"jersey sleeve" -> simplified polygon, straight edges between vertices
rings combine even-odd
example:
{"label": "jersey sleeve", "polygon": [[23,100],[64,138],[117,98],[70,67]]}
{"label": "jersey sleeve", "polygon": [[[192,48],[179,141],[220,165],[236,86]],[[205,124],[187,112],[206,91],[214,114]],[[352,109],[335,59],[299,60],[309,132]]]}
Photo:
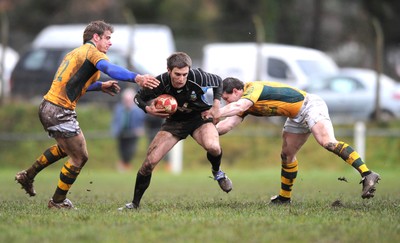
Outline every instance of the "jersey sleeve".
{"label": "jersey sleeve", "polygon": [[260,82],[260,83],[255,82],[251,82],[246,84],[245,83],[244,92],[241,98],[247,99],[253,102],[254,103],[256,103],[260,97],[261,94],[263,90],[264,85]]}
{"label": "jersey sleeve", "polygon": [[109,59],[106,54],[99,51],[95,46],[91,46],[87,54],[87,56],[86,58],[95,66],[97,66],[97,64],[100,60],[104,60],[109,61]]}
{"label": "jersey sleeve", "polygon": [[136,79],[137,74],[117,65],[114,64],[104,59],[102,59],[97,62],[96,67],[96,68],[110,76],[110,77],[118,80],[125,81],[135,82],[135,77]]}
{"label": "jersey sleeve", "polygon": [[211,88],[213,89],[213,98],[216,99],[221,100],[222,94],[222,79],[220,76],[206,72],[199,68],[197,69],[191,69],[191,73],[190,71],[192,77],[188,77],[191,79],[196,83],[202,87]]}

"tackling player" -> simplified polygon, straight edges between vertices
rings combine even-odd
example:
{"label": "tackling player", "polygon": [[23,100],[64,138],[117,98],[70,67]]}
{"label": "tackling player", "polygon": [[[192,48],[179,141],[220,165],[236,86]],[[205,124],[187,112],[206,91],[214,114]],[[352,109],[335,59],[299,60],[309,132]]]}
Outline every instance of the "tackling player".
{"label": "tackling player", "polygon": [[216,125],[218,131],[221,135],[226,133],[242,122],[247,115],[264,116],[283,116],[288,118],[283,128],[283,141],[281,155],[281,187],[279,195],[275,196],[271,198],[271,203],[276,204],[290,203],[292,187],[297,175],[298,167],[298,162],[296,155],[311,133],[312,133],[319,144],[329,151],[337,155],[359,172],[362,178],[362,198],[374,198],[375,186],[380,178],[379,174],[369,170],[359,154],[345,142],[336,140],[326,104],[320,97],[289,86],[274,82],[264,82],[260,81],[244,83],[238,79],[229,77],[223,80],[223,92],[222,97],[228,104],[221,109],[219,114],[214,115],[214,118],[228,117]]}

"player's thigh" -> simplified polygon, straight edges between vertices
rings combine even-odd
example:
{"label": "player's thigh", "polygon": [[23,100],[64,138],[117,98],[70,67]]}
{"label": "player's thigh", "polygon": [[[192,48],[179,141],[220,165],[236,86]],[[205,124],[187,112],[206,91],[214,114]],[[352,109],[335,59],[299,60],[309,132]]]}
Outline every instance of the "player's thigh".
{"label": "player's thigh", "polygon": [[204,124],[195,130],[192,135],[196,142],[199,144],[208,151],[210,149],[218,150],[220,149],[219,136],[218,132],[215,126],[215,125],[210,122]]}
{"label": "player's thigh", "polygon": [[331,143],[337,143],[337,141],[334,134],[334,129],[332,124],[330,120],[321,120],[316,123],[311,129],[311,131],[314,137],[319,144],[324,147],[328,144]]}
{"label": "player's thigh", "polygon": [[147,160],[148,160],[152,163],[158,163],[174,146],[180,139],[168,132],[164,131],[159,131],[154,138],[150,144],[147,153]]}

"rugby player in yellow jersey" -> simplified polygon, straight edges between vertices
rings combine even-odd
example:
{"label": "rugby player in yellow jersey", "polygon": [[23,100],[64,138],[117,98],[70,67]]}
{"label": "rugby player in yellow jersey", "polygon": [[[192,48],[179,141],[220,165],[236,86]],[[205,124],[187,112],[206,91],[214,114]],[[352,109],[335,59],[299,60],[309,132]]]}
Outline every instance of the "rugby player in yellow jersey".
{"label": "rugby player in yellow jersey", "polygon": [[219,110],[219,114],[208,114],[216,119],[227,117],[216,125],[220,135],[227,133],[241,122],[247,115],[262,116],[280,116],[287,117],[282,134],[283,141],[281,155],[281,187],[279,195],[275,196],[271,198],[271,203],[276,204],[291,203],[291,193],[293,184],[297,175],[298,167],[298,162],[296,155],[311,133],[312,133],[319,144],[329,151],[337,155],[359,172],[362,178],[362,198],[374,198],[375,186],[380,178],[379,174],[369,170],[356,151],[344,142],[336,140],[326,104],[319,96],[307,93],[303,91],[290,86],[274,82],[264,82],[260,81],[244,83],[238,79],[230,77],[223,80],[223,92],[222,97],[228,104]]}
{"label": "rugby player in yellow jersey", "polygon": [[[80,97],[88,91],[102,91],[112,95],[120,90],[116,80],[138,83],[140,86],[152,89],[159,85],[159,81],[150,75],[140,75],[119,66],[110,63],[106,53],[112,44],[111,39],[113,27],[103,21],[92,21],[85,29],[83,33],[83,45],[66,54],[54,77],[51,87],[41,103],[39,109],[39,118],[45,130],[56,140],[56,144],[46,149],[28,169],[16,173],[15,179],[30,196],[36,195],[33,185],[34,178],[39,172],[51,164],[65,157],[69,157],[62,168],[57,186],[54,194],[48,203],[48,208],[65,208],[70,209],[74,207],[70,200],[65,197],[88,159],[88,154],[85,137],[80,129],[75,108]],[[114,79],[104,82],[99,82],[100,70]]]}

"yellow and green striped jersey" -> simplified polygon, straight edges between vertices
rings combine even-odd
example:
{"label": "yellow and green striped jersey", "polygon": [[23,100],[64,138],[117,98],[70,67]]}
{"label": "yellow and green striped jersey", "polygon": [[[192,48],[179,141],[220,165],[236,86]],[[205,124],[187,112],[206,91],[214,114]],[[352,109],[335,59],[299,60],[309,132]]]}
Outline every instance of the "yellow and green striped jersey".
{"label": "yellow and green striped jersey", "polygon": [[80,97],[85,94],[88,87],[100,78],[100,72],[96,67],[97,62],[103,59],[108,60],[107,56],[96,48],[93,43],[89,42],[69,52],[64,58],[55,75],[50,89],[44,98],[54,104],[69,109],[74,110]]}
{"label": "yellow and green striped jersey", "polygon": [[247,82],[244,87],[244,92],[241,98],[248,99],[253,102],[253,106],[252,106],[242,114],[239,116],[244,117],[249,114],[256,116],[283,116],[293,118],[298,114],[303,104],[306,94],[306,92],[290,86],[283,84],[275,82],[261,81]]}

